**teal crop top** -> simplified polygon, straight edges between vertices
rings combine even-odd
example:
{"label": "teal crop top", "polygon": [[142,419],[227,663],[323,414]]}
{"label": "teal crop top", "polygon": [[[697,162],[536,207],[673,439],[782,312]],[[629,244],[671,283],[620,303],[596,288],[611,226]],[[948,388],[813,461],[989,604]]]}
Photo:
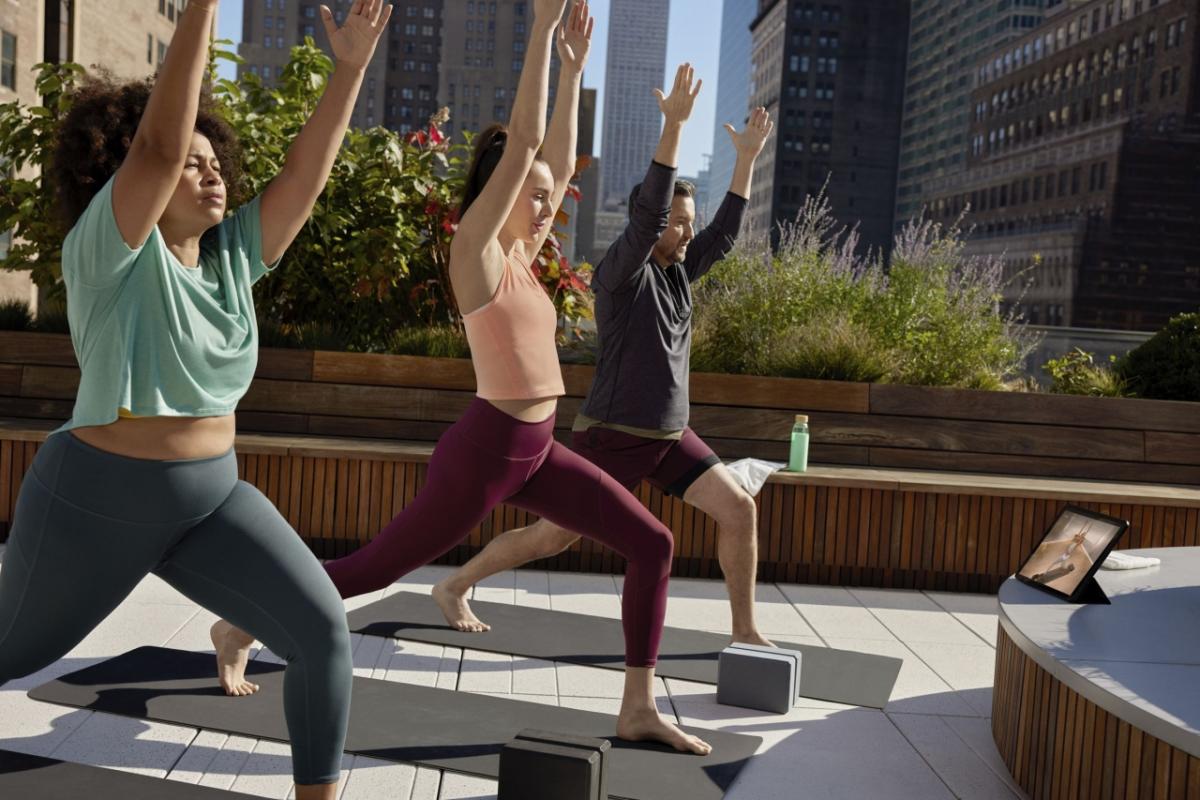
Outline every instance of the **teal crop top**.
{"label": "teal crop top", "polygon": [[140,249],[130,249],[120,234],[113,211],[112,178],[92,200],[64,241],[62,263],[72,341],[82,374],[72,417],[60,430],[113,423],[123,408],[132,416],[220,416],[232,413],[248,388],[256,368],[258,334],[250,286],[271,268],[262,262],[259,198],[247,203],[218,225],[203,241],[198,268],[185,266],[170,252],[156,226]]}

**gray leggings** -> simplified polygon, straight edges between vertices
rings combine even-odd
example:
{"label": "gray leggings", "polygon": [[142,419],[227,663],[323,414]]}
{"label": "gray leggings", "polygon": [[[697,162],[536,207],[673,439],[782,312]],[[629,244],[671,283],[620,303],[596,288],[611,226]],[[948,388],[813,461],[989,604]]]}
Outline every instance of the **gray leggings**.
{"label": "gray leggings", "polygon": [[284,685],[285,713],[292,742],[294,778],[299,785],[337,782],[348,719],[352,677],[350,644],[343,603],[321,565],[271,503],[251,485],[238,480],[234,451],[213,458],[178,461],[152,461],[128,458],[96,449],[67,432],[48,437],[24,478],[0,577],[0,683],[35,672],[65,655],[110,613],[148,573],[154,573],[190,599],[254,635],[287,662]]}

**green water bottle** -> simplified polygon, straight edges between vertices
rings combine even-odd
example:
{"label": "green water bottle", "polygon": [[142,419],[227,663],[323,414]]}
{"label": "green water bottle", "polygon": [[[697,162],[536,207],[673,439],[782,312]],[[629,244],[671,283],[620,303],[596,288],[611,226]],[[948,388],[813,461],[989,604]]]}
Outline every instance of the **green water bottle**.
{"label": "green water bottle", "polygon": [[788,471],[803,472],[807,470],[809,441],[808,417],[804,415],[796,415],[793,430],[792,428]]}

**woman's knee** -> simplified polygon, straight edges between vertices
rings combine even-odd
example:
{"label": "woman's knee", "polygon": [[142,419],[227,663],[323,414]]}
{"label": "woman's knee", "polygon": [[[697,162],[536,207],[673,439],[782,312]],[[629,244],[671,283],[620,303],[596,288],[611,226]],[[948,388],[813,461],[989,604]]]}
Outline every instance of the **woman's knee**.
{"label": "woman's knee", "polygon": [[634,557],[644,564],[653,568],[656,574],[665,574],[669,573],[674,551],[674,540],[672,532],[660,522],[655,520],[653,525],[646,530],[635,535],[636,543],[636,550]]}

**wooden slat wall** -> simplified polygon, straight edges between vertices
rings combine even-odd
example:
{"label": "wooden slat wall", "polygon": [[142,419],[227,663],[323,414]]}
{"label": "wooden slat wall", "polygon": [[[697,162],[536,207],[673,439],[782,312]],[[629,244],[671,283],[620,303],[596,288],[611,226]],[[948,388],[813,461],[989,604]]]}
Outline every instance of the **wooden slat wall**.
{"label": "wooden slat wall", "polygon": [[1175,800],[1200,800],[1200,759],[1152,736],[1103,709],[1059,682],[1016,646],[1001,626],[999,631],[993,701],[992,731],[1000,753],[1018,785],[1034,800],[1112,800],[1152,798]]}
{"label": "wooden slat wall", "polygon": [[[985,491],[957,493],[871,486],[816,486],[790,482],[766,484],[759,498],[760,578],[769,581],[993,593],[1017,567],[1068,500],[988,495]],[[427,467],[422,458],[349,458],[245,452],[238,455],[242,477],[261,489],[321,558],[341,556],[367,542],[411,500],[424,481]],[[645,484],[639,490],[639,499],[676,534],[674,576],[720,578],[715,525],[709,517]],[[1111,503],[1079,501],[1078,505],[1131,520],[1131,529],[1120,542],[1122,548],[1200,545],[1200,508],[1150,503]],[[39,445],[31,441],[0,439],[0,538],[11,519],[21,479]],[[501,505],[438,563],[462,564],[500,532],[534,521],[532,514]],[[563,554],[535,565],[556,570],[623,573],[623,559],[586,538]]]}
{"label": "wooden slat wall", "polygon": [[[692,374],[692,426],[724,458],[751,456],[784,461],[793,413],[809,413],[812,419],[814,463],[1200,485],[1200,406],[1196,403],[1038,395],[704,374]],[[256,380],[239,408],[239,430],[254,432],[435,441],[471,400],[475,377],[466,360],[278,350],[262,350]],[[69,416],[79,379],[68,336],[0,332],[0,417],[60,420]],[[564,437],[593,376],[590,367],[563,365],[567,391],[557,419],[559,435]]]}

